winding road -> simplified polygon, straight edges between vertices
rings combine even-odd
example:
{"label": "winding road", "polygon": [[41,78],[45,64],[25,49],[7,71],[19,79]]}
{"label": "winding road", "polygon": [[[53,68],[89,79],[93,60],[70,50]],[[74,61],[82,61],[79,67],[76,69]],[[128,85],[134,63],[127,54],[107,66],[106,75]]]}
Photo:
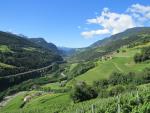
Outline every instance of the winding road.
{"label": "winding road", "polygon": [[26,74],[28,74],[39,71],[42,71],[51,67],[56,63],[62,63],[64,61],[59,61],[52,63],[52,64],[45,67],[40,68],[31,70],[31,71],[24,72],[12,75],[5,76],[2,78],[8,78],[14,76],[20,76]]}

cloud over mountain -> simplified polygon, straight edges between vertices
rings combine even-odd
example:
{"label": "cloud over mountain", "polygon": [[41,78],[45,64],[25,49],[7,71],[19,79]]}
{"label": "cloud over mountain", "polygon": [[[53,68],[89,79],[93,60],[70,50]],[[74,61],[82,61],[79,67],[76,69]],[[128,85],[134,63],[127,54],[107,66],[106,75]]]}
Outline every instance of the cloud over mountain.
{"label": "cloud over mountain", "polygon": [[150,20],[150,6],[146,6],[138,4],[134,4],[128,8],[127,9],[124,13],[118,13],[110,11],[110,9],[108,8],[104,8],[101,13],[100,15],[95,18],[87,19],[87,24],[95,24],[100,26],[100,29],[93,30],[89,31],[84,31],[80,34],[84,37],[87,38],[91,38],[97,35],[101,35],[110,34],[110,35],[118,33],[123,31],[129,28],[137,27],[140,26],[144,26],[144,24]]}

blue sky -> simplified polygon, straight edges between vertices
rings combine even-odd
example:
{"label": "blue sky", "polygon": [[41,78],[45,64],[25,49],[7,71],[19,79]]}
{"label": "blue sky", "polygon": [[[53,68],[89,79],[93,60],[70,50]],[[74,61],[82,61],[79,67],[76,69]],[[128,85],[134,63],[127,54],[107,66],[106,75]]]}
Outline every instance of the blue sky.
{"label": "blue sky", "polygon": [[[29,37],[41,37],[45,38],[48,42],[52,42],[58,46],[73,47],[84,47],[89,45],[96,41],[108,36],[122,31],[128,28],[139,26],[149,26],[150,14],[150,9],[149,11],[150,4],[150,0],[0,0],[0,30],[4,31],[8,31],[19,34],[23,34]],[[112,16],[117,19],[119,18],[117,26],[115,22],[110,22],[113,20]],[[126,22],[130,24],[127,26],[121,24]],[[138,12],[138,8],[144,9],[139,11]],[[144,19],[142,15],[147,15]],[[140,15],[142,17],[137,17]],[[120,26],[119,24],[120,21]]]}

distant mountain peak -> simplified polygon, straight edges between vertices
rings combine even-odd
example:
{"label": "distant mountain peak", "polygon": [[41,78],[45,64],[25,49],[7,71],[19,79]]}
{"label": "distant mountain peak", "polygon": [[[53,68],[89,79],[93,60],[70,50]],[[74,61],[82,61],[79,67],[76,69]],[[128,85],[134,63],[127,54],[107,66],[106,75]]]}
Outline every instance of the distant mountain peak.
{"label": "distant mountain peak", "polygon": [[37,38],[31,38],[29,39],[30,41],[39,45],[45,48],[46,49],[53,51],[51,52],[59,53],[58,50],[57,46],[54,44],[50,42],[49,44],[44,38],[39,37]]}

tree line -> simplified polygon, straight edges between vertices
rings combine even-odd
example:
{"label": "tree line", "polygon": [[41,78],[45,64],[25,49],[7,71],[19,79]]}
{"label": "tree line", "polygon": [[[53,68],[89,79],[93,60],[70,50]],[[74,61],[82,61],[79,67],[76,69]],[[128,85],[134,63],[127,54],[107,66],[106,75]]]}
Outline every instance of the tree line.
{"label": "tree line", "polygon": [[134,57],[134,61],[137,63],[143,62],[147,60],[150,60],[150,46],[148,47],[143,48],[141,53],[137,53]]}

